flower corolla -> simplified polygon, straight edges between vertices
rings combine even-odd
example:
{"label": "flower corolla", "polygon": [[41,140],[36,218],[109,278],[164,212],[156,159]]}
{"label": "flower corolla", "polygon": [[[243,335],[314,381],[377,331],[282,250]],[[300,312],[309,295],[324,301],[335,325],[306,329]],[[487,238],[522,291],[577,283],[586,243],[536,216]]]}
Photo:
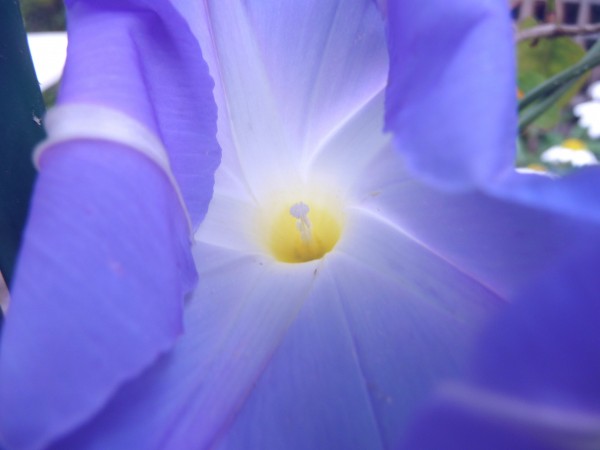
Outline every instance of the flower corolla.
{"label": "flower corolla", "polygon": [[[388,2],[384,16],[372,0],[205,2],[70,0],[70,53],[57,113],[39,161],[40,177],[0,355],[0,402],[0,431],[7,443],[18,448],[185,448],[304,449],[394,448],[402,438],[408,418],[438,379],[459,375],[478,332],[512,292],[568,244],[554,237],[579,226],[548,210],[506,200],[503,192],[483,189],[486,183],[512,173],[515,113],[511,26],[504,1],[433,1],[441,19],[420,1]],[[191,263],[185,210],[194,229]],[[60,120],[60,111],[87,111],[72,120]],[[31,382],[43,375],[44,386]]]}

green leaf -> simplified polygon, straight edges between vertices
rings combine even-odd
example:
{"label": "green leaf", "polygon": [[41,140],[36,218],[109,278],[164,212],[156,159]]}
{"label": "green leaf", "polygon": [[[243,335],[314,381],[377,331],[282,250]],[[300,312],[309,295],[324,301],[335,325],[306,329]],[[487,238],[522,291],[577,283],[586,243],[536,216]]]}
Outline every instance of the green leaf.
{"label": "green leaf", "polygon": [[[519,131],[522,132],[532,123],[560,99],[583,75],[588,73],[593,68],[600,65],[600,41],[597,41],[580,61],[576,64],[550,78],[527,93],[519,102]],[[571,110],[570,114],[572,119],[573,114]]]}
{"label": "green leaf", "polygon": [[[517,47],[518,67],[518,83],[520,90],[526,94],[541,83],[577,63],[586,53],[584,49],[572,39],[568,37],[559,37],[561,38],[541,39],[536,42],[528,41],[520,42]],[[559,122],[561,110],[581,88],[587,76],[583,76],[552,106],[533,123],[539,127],[545,129],[551,129]],[[530,28],[538,23],[532,19],[526,19],[520,24],[520,28]]]}
{"label": "green leaf", "polygon": [[19,247],[28,209],[35,173],[31,160],[32,149],[45,135],[41,123],[44,112],[43,100],[34,70],[17,0],[2,0],[0,4],[0,140],[0,217],[0,269],[9,287],[12,279],[15,260]]}

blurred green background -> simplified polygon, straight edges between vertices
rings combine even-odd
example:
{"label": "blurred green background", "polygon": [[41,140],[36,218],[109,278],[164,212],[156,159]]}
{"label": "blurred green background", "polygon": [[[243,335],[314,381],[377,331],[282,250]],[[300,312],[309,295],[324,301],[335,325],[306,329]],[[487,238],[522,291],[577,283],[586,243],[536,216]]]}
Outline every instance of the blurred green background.
{"label": "blurred green background", "polygon": [[20,0],[21,8],[26,28],[28,32],[46,31],[61,31],[65,30],[65,15],[64,11],[63,0]]}
{"label": "blurred green background", "polygon": [[[576,158],[583,157],[582,152],[589,152],[600,161],[600,139],[590,137],[588,130],[580,126],[580,121],[573,110],[577,104],[597,102],[588,95],[588,87],[600,78],[600,72],[596,68],[582,75],[567,92],[552,106],[519,134],[518,143],[517,165],[562,174],[574,169],[575,163],[566,163],[543,161],[543,155],[550,149],[562,149],[564,155],[569,153]],[[598,33],[586,33],[575,36],[549,37],[520,41],[516,47],[518,68],[517,81],[519,98],[525,96],[535,88],[553,76],[570,68],[580,61],[599,37]],[[600,23],[600,5],[580,0],[561,1],[553,0],[511,0],[516,31],[547,25],[588,26]],[[523,114],[536,106],[532,106],[523,110]],[[592,120],[600,121],[600,115]]]}
{"label": "blurred green background", "polygon": [[[62,0],[20,0],[21,11],[27,32],[62,31],[66,30],[65,8]],[[53,105],[56,99],[59,85],[58,83],[43,92],[44,101],[47,106]]]}

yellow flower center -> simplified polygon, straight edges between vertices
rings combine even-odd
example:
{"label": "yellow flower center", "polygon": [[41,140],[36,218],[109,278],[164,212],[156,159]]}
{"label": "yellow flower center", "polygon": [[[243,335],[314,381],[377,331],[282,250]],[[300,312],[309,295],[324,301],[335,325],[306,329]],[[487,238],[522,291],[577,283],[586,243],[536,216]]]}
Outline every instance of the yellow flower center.
{"label": "yellow flower center", "polygon": [[572,138],[570,138],[565,140],[562,144],[563,147],[568,149],[577,151],[580,150],[587,150],[586,145],[584,142],[578,139]]}
{"label": "yellow flower center", "polygon": [[338,214],[334,213],[335,208],[329,209],[317,203],[300,201],[286,206],[275,216],[270,230],[268,246],[276,260],[288,263],[300,263],[322,258],[327,253],[333,249],[341,236],[341,221]]}

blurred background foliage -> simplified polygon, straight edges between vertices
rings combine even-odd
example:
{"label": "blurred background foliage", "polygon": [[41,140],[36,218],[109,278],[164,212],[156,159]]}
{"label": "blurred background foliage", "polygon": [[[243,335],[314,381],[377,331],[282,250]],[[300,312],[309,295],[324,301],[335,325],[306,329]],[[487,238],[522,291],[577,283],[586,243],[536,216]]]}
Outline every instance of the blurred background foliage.
{"label": "blurred background foliage", "polygon": [[52,31],[64,31],[66,26],[65,15],[63,0],[20,0],[21,10],[27,32]]}
{"label": "blurred background foliage", "polygon": [[[522,95],[526,94],[549,78],[565,70],[579,61],[586,53],[582,46],[569,37],[560,37],[549,39],[543,39],[534,44],[530,41],[522,41],[517,44],[518,66],[518,86]],[[561,120],[561,112],[570,102],[573,97],[580,92],[586,81],[589,77],[589,73],[581,77],[557,102],[532,124],[544,130],[550,130],[559,124]],[[534,18],[527,18],[518,24],[520,29],[532,28],[540,24]]]}
{"label": "blurred background foliage", "polygon": [[[519,135],[517,165],[562,174],[572,169],[575,165],[567,163],[551,163],[544,161],[542,155],[550,149],[558,147],[564,148],[577,147],[574,151],[589,151],[600,160],[600,140],[589,136],[588,130],[579,126],[579,119],[574,112],[575,106],[591,100],[588,94],[588,89],[591,84],[600,79],[600,71],[596,68],[580,77],[565,94],[544,113],[524,129]],[[518,95],[521,99],[535,88],[555,75],[568,69],[580,61],[600,36],[596,33],[573,36],[552,37],[524,40],[517,43],[518,83]],[[523,30],[551,24],[573,26],[591,25],[600,23],[600,3],[577,0],[511,0],[513,16],[516,30]]]}
{"label": "blurred background foliage", "polygon": [[[21,11],[27,32],[65,31],[66,27],[65,10],[63,0],[20,0]],[[53,105],[57,95],[59,85],[58,83],[43,92],[44,101],[47,106]]]}

